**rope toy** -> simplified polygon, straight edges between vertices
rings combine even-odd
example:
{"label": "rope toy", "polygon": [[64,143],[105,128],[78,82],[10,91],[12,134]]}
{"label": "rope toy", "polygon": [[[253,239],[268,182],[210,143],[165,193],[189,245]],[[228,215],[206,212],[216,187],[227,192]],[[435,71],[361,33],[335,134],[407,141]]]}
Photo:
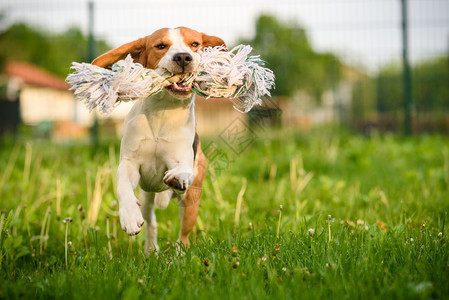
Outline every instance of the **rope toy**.
{"label": "rope toy", "polygon": [[[264,67],[264,61],[258,56],[248,56],[253,48],[248,45],[240,45],[229,51],[222,51],[226,48],[219,46],[206,48],[198,51],[201,59],[196,72],[188,74],[181,80],[186,84],[192,84],[192,91],[206,98],[228,98],[239,112],[246,113],[255,105],[261,105],[263,95],[271,96],[269,89],[274,88],[274,73],[269,69]],[[99,111],[105,115],[109,115],[120,102],[133,101],[151,96],[163,91],[164,87],[171,85],[180,77],[166,72],[160,75],[156,70],[146,69],[140,63],[135,63],[129,54],[126,59],[116,62],[110,70],[86,63],[79,63],[73,62],[71,68],[76,71],[68,75],[66,80],[72,87],[76,99],[84,100],[87,108],[91,111],[98,106]]]}

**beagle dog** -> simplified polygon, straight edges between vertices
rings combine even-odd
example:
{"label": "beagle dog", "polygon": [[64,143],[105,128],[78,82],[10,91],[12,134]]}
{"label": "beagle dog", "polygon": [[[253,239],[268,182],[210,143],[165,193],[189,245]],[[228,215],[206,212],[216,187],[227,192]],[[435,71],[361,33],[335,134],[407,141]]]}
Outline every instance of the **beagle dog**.
{"label": "beagle dog", "polygon": [[[152,34],[121,46],[102,55],[95,59],[92,64],[102,67],[109,67],[130,54],[135,62],[161,73],[168,72],[174,74],[171,84],[162,93],[136,101],[125,119],[123,137],[121,142],[120,159],[117,174],[117,195],[119,203],[119,215],[122,229],[129,235],[135,235],[140,232],[144,223],[146,235],[145,252],[153,250],[158,251],[156,218],[154,210],[155,206],[166,209],[171,198],[177,197],[179,201],[179,212],[181,227],[178,241],[188,248],[189,244],[188,237],[196,222],[203,181],[206,174],[206,159],[201,149],[198,137],[195,131],[194,98],[191,85],[183,85],[182,77],[195,70],[199,65],[200,55],[196,52],[201,48],[211,46],[226,46],[220,38],[207,35],[185,27],[177,28],[164,28],[156,31]],[[140,201],[134,192],[138,184],[140,188]]]}

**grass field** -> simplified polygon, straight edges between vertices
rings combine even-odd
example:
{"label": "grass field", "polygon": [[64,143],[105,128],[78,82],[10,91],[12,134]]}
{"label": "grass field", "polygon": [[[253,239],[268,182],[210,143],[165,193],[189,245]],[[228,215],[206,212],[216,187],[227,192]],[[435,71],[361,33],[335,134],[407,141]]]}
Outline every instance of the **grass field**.
{"label": "grass field", "polygon": [[[0,142],[0,195],[2,212],[0,226],[0,298],[65,299],[115,299],[119,298],[210,299],[274,299],[278,298],[327,299],[343,298],[386,299],[410,299],[449,298],[449,257],[447,215],[449,208],[449,141],[443,136],[424,136],[405,138],[387,135],[367,137],[324,130],[310,132],[259,132],[253,143],[236,153],[217,138],[203,141],[203,148],[213,145],[220,155],[218,159],[209,152],[210,171],[205,183],[196,230],[191,236],[192,246],[182,255],[177,254],[175,243],[179,227],[177,204],[173,200],[167,210],[158,211],[160,253],[146,258],[143,253],[144,234],[131,238],[121,231],[117,215],[118,208],[114,190],[119,147],[119,141],[105,142],[94,152],[84,143],[54,145],[45,140],[16,141],[4,140]],[[63,223],[67,216],[72,218],[72,223]]]}

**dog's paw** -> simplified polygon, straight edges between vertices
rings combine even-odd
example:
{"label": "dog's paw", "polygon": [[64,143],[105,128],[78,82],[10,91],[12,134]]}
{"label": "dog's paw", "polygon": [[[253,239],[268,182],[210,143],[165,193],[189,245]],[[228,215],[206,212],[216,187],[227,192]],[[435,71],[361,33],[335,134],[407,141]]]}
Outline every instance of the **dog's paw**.
{"label": "dog's paw", "polygon": [[132,236],[137,234],[141,231],[144,220],[136,199],[136,202],[126,205],[121,205],[119,208],[119,215],[120,219],[121,227],[127,234]]}
{"label": "dog's paw", "polygon": [[165,175],[163,179],[165,184],[172,188],[176,191],[178,192],[182,192],[182,193],[186,191],[192,183],[194,178],[193,173],[191,170],[180,168],[176,168],[166,171]]}

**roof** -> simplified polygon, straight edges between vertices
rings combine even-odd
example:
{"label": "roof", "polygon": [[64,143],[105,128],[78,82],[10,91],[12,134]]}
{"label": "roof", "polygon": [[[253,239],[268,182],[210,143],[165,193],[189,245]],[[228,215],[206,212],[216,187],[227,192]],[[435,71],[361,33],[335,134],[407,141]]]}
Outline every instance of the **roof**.
{"label": "roof", "polygon": [[28,84],[43,87],[51,88],[59,90],[63,90],[67,91],[69,89],[70,85],[60,78],[52,74],[44,69],[34,65],[28,63],[22,62],[8,62],[6,66],[6,74],[10,77],[21,78],[22,82]]}

